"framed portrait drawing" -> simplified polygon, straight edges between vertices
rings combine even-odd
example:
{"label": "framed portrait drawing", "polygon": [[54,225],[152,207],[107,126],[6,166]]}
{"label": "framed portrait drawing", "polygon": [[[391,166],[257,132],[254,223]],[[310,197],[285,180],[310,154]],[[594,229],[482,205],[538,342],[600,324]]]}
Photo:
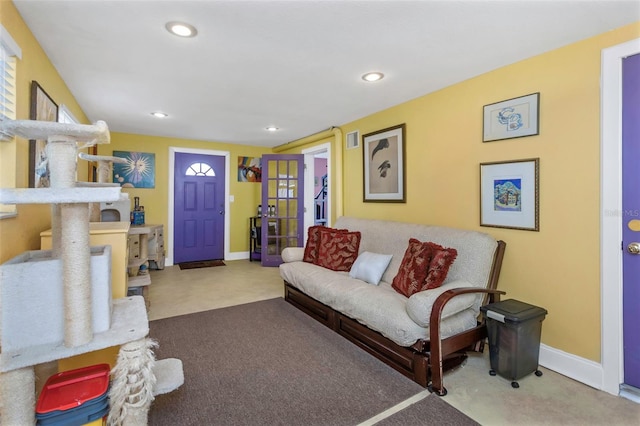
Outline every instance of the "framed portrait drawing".
{"label": "framed portrait drawing", "polygon": [[539,158],[486,163],[480,163],[480,225],[493,227],[535,231],[539,231]]}
{"label": "framed portrait drawing", "polygon": [[363,135],[363,162],[364,202],[393,202],[402,203],[406,202],[405,139],[405,123]]}
{"label": "framed portrait drawing", "polygon": [[[47,146],[47,140],[30,140],[29,145],[29,187],[34,188],[45,188],[50,186],[50,174],[49,163],[46,146]],[[31,81],[31,87],[30,120],[50,121],[54,122],[58,120],[58,106],[39,84],[35,81]]]}
{"label": "framed portrait drawing", "polygon": [[540,93],[535,93],[499,102],[483,106],[483,142],[488,142],[506,139],[537,135],[539,134],[539,103]]}

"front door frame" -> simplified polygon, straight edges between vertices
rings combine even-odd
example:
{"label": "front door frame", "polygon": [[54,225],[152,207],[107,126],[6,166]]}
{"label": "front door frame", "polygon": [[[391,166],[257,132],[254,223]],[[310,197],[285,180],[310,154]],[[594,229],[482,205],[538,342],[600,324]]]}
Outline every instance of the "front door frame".
{"label": "front door frame", "polygon": [[601,220],[601,344],[602,390],[615,395],[620,394],[620,384],[624,383],[623,366],[622,290],[623,286],[622,263],[622,136],[622,60],[626,57],[640,52],[640,38],[602,50],[601,102],[601,210],[600,214]]}
{"label": "front door frame", "polygon": [[173,233],[174,229],[174,180],[175,176],[174,171],[176,153],[184,153],[206,155],[223,156],[225,159],[225,176],[224,203],[225,207],[224,224],[224,260],[230,260],[230,202],[229,198],[230,188],[230,151],[211,150],[176,147],[169,147],[168,205],[168,219],[166,236],[167,240],[165,261],[168,266],[173,265],[174,249]]}

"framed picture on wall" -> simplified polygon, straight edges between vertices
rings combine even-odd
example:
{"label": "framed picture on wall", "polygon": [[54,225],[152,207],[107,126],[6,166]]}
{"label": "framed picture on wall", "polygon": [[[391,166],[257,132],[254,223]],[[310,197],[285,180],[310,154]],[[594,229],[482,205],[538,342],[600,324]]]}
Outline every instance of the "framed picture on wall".
{"label": "framed picture on wall", "polygon": [[480,163],[480,225],[484,226],[535,231],[539,231],[539,158],[485,163]]}
{"label": "framed picture on wall", "polygon": [[[49,161],[46,148],[47,144],[47,140],[29,140],[29,187],[34,188],[45,188],[50,186],[50,176]],[[30,120],[51,121],[56,122],[58,119],[58,106],[39,84],[35,81],[31,81],[30,106]]]}
{"label": "framed picture on wall", "polygon": [[483,142],[487,142],[535,135],[539,135],[539,103],[540,93],[535,93],[499,102],[483,106]]}
{"label": "framed picture on wall", "polygon": [[113,183],[118,183],[121,187],[138,188],[155,188],[155,153],[150,153],[123,151],[113,151],[113,156],[125,159],[127,163],[113,163]]}
{"label": "framed picture on wall", "polygon": [[405,123],[363,135],[363,162],[364,202],[393,202],[402,203],[406,202],[405,141]]}

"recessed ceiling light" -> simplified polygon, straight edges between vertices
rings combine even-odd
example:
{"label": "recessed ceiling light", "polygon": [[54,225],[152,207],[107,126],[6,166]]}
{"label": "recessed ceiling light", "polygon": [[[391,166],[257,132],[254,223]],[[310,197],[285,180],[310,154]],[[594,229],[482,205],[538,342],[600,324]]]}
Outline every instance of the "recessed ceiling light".
{"label": "recessed ceiling light", "polygon": [[164,118],[168,117],[168,114],[161,112],[152,112],[151,115],[157,118]]}
{"label": "recessed ceiling light", "polygon": [[168,31],[173,34],[182,37],[195,37],[197,34],[197,29],[193,26],[189,24],[181,22],[174,21],[168,22],[165,26]]}
{"label": "recessed ceiling light", "polygon": [[279,128],[274,126],[268,126],[270,127],[266,127],[266,130],[271,132],[275,132],[275,131],[279,130]]}
{"label": "recessed ceiling light", "polygon": [[362,79],[368,82],[374,82],[380,80],[384,77],[384,74],[380,72],[371,72],[364,74],[362,77]]}

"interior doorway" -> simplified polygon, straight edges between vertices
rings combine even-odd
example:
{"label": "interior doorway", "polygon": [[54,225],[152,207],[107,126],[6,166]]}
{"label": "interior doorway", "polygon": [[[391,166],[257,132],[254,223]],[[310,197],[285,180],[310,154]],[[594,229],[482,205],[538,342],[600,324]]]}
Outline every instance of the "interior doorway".
{"label": "interior doorway", "polygon": [[305,209],[304,220],[304,235],[306,244],[307,230],[310,226],[317,225],[331,226],[332,222],[331,211],[331,183],[332,179],[331,148],[331,143],[328,142],[303,150],[305,166],[305,198],[304,205]]}

